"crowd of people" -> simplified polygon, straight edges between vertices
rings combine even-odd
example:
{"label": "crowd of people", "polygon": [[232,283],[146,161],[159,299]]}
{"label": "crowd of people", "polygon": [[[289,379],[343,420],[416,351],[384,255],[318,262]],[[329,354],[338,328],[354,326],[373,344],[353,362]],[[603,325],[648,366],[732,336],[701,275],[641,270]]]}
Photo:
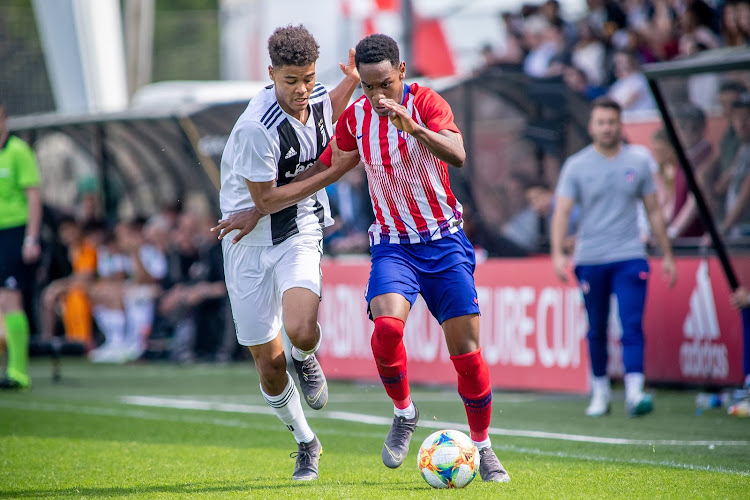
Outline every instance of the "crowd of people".
{"label": "crowd of people", "polygon": [[[689,57],[703,51],[723,47],[746,47],[750,42],[750,0],[726,0],[722,2],[707,2],[703,0],[587,0],[588,10],[583,18],[574,22],[563,21],[558,0],[548,0],[540,4],[527,4],[519,12],[504,13],[502,17],[506,35],[505,46],[497,48],[488,45],[482,50],[486,66],[520,65],[525,73],[534,78],[562,77],[568,87],[592,100],[606,93],[626,111],[654,110],[655,106],[645,78],[640,69],[642,64]],[[717,105],[719,81],[714,75],[697,75],[689,79],[687,92],[690,100],[705,109]]]}
{"label": "crowd of people", "polygon": [[177,206],[170,206],[147,219],[136,218],[118,221],[112,228],[97,220],[81,221],[68,214],[58,214],[53,220],[62,249],[59,258],[68,262],[70,273],[52,280],[41,290],[39,328],[43,342],[62,335],[68,341],[82,344],[92,362],[125,362],[145,357],[164,358],[179,362],[229,360],[235,350],[233,335],[226,341],[226,332],[232,333],[228,315],[222,256],[218,242],[209,230],[214,217],[205,211],[182,210]]}

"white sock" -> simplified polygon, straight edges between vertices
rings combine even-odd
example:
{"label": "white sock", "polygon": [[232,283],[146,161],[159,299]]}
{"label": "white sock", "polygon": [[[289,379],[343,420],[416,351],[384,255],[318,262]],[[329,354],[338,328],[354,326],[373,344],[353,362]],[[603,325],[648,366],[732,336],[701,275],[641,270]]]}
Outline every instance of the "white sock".
{"label": "white sock", "polygon": [[478,450],[480,450],[487,447],[491,447],[491,441],[489,437],[483,441],[474,441],[474,443]]}
{"label": "white sock", "polygon": [[301,401],[295,384],[287,372],[288,382],[282,393],[276,396],[270,396],[265,393],[261,386],[261,392],[267,403],[273,408],[275,413],[278,417],[287,427],[292,432],[297,443],[305,443],[309,442],[314,438],[314,434],[307,422],[301,405]]}
{"label": "white sock", "polygon": [[126,317],[124,311],[117,309],[112,309],[100,306],[94,308],[93,315],[98,326],[104,335],[105,339],[104,345],[108,347],[115,347],[119,348],[124,342],[126,323]]}
{"label": "white sock", "polygon": [[624,377],[625,391],[626,401],[636,402],[639,401],[643,396],[643,391],[645,378],[643,373],[634,372],[632,373],[626,373]]}
{"label": "white sock", "polygon": [[317,342],[315,346],[312,350],[308,351],[304,351],[300,349],[293,345],[291,351],[292,358],[298,361],[305,361],[308,357],[316,352],[319,348],[321,343],[322,335],[322,331],[320,326],[318,322],[317,327],[319,337]]}
{"label": "white sock", "polygon": [[404,417],[408,419],[413,419],[416,415],[416,410],[412,401],[406,409],[398,409],[394,404],[394,412],[395,416]]}
{"label": "white sock", "polygon": [[592,395],[596,396],[601,395],[609,397],[611,392],[610,381],[606,375],[601,377],[593,377],[591,385],[592,385]]}
{"label": "white sock", "polygon": [[125,340],[126,347],[139,356],[145,349],[146,342],[145,341],[153,322],[155,307],[154,301],[150,299],[144,300],[125,300],[126,327]]}

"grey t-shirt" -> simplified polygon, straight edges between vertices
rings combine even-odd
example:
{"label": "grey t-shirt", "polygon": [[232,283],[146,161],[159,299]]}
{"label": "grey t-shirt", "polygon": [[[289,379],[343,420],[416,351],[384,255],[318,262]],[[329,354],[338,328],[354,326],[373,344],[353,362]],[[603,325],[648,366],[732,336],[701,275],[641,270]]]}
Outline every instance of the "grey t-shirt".
{"label": "grey t-shirt", "polygon": [[640,237],[638,223],[638,212],[643,196],[656,192],[653,176],[655,162],[646,148],[636,145],[623,145],[619,153],[613,158],[606,158],[590,145],[567,159],[563,166],[556,191],[557,195],[573,199],[580,209],[579,226],[574,259],[577,264],[599,264],[646,257],[645,247]]}

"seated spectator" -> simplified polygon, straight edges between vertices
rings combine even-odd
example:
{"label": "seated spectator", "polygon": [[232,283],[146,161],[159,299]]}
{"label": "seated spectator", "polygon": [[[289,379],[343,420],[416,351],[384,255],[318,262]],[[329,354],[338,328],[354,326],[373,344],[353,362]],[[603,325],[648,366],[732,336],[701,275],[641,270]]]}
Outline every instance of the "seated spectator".
{"label": "seated spectator", "polygon": [[635,57],[631,52],[619,51],[615,53],[614,60],[616,80],[610,88],[608,95],[620,105],[624,111],[647,111],[656,109],[654,101],[645,76],[640,70],[639,64]]}
{"label": "seated spectator", "polygon": [[[706,120],[705,113],[695,105],[688,103],[676,108],[674,112],[678,135],[699,188],[705,193],[710,193],[708,177],[715,159],[713,145],[706,139]],[[671,238],[682,237],[697,237],[703,234],[704,229],[700,220],[695,199],[689,192],[689,188],[685,186],[684,191],[682,184],[686,182],[681,168],[675,176],[676,214],[668,226],[667,233]],[[687,198],[683,205],[681,201],[683,191]]]}
{"label": "seated spectator", "polygon": [[326,189],[335,223],[324,231],[324,242],[327,248],[332,254],[351,253],[366,253],[369,248],[368,230],[373,220],[373,213],[364,168],[355,168],[347,173],[340,181],[327,187]]}
{"label": "seated spectator", "polygon": [[534,78],[543,78],[548,76],[548,71],[552,58],[563,50],[564,46],[559,28],[550,25],[544,18],[537,16],[533,16],[525,21],[523,30],[525,43],[529,50],[524,60],[523,67],[525,73]]}
{"label": "seated spectator", "polygon": [[[676,188],[676,179],[678,172],[682,173],[674,149],[671,145],[664,129],[662,128],[655,133],[652,138],[652,155],[658,166],[658,170],[654,178],[657,191],[658,200],[665,222],[669,225],[674,218],[677,199]],[[687,194],[681,194],[683,204]]]}
{"label": "seated spectator", "polygon": [[606,48],[603,42],[597,38],[588,23],[582,21],[578,23],[578,30],[579,38],[572,50],[572,65],[580,70],[585,74],[587,82],[593,86],[601,86],[606,83],[605,60]]}
{"label": "seated spectator", "polygon": [[744,93],[732,104],[731,117],[731,124],[738,139],[739,146],[730,170],[724,173],[718,184],[718,189],[726,193],[726,199],[725,206],[726,214],[719,225],[719,230],[731,237],[745,237],[750,236],[750,94]]}
{"label": "seated spectator", "polygon": [[563,79],[567,87],[573,91],[584,96],[587,100],[592,101],[598,97],[605,95],[607,91],[604,87],[591,85],[586,78],[586,74],[579,68],[575,66],[566,66],[563,70]]}
{"label": "seated spectator", "polygon": [[67,341],[82,343],[92,349],[94,340],[90,301],[88,296],[90,287],[95,279],[97,264],[96,247],[86,236],[85,231],[72,216],[63,216],[58,224],[58,233],[61,243],[67,247],[72,272],[69,276],[52,281],[42,292],[41,301],[41,327],[43,336],[48,338],[54,335],[56,318],[59,308]]}
{"label": "seated spectator", "polygon": [[122,362],[138,359],[144,351],[153,321],[155,299],[161,293],[160,282],[166,274],[167,268],[166,258],[157,247],[146,241],[143,235],[143,225],[141,221],[120,222],[115,229],[115,236],[117,249],[112,261],[122,263],[128,279],[122,280],[111,277],[97,283],[92,293],[95,303],[94,316],[100,329],[105,336],[105,342],[88,355],[93,362]]}
{"label": "seated spectator", "polygon": [[[171,337],[169,352],[172,360],[183,363],[195,361],[219,361],[228,359],[228,348],[224,334],[225,311],[228,306],[225,288],[222,250],[218,240],[209,231],[211,220],[192,213],[185,213],[180,216],[178,225],[173,232],[172,238],[173,244],[168,253],[169,271],[165,278],[166,291],[159,301],[158,305],[160,336]],[[237,342],[233,334],[230,339],[232,348]]]}

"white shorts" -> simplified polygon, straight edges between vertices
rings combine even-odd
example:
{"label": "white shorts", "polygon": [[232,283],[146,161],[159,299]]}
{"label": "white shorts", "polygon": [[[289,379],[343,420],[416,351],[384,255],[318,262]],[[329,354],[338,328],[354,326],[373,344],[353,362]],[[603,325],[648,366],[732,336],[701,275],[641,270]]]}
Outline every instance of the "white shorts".
{"label": "white shorts", "polygon": [[252,246],[240,244],[231,244],[231,238],[223,238],[222,243],[226,285],[233,315],[237,339],[240,345],[247,346],[260,345],[271,341],[278,335],[282,326],[282,296],[285,291],[297,287],[308,289],[321,296],[322,277],[320,265],[322,253],[322,238],[318,235],[303,234],[290,237],[279,245],[269,246]]}

